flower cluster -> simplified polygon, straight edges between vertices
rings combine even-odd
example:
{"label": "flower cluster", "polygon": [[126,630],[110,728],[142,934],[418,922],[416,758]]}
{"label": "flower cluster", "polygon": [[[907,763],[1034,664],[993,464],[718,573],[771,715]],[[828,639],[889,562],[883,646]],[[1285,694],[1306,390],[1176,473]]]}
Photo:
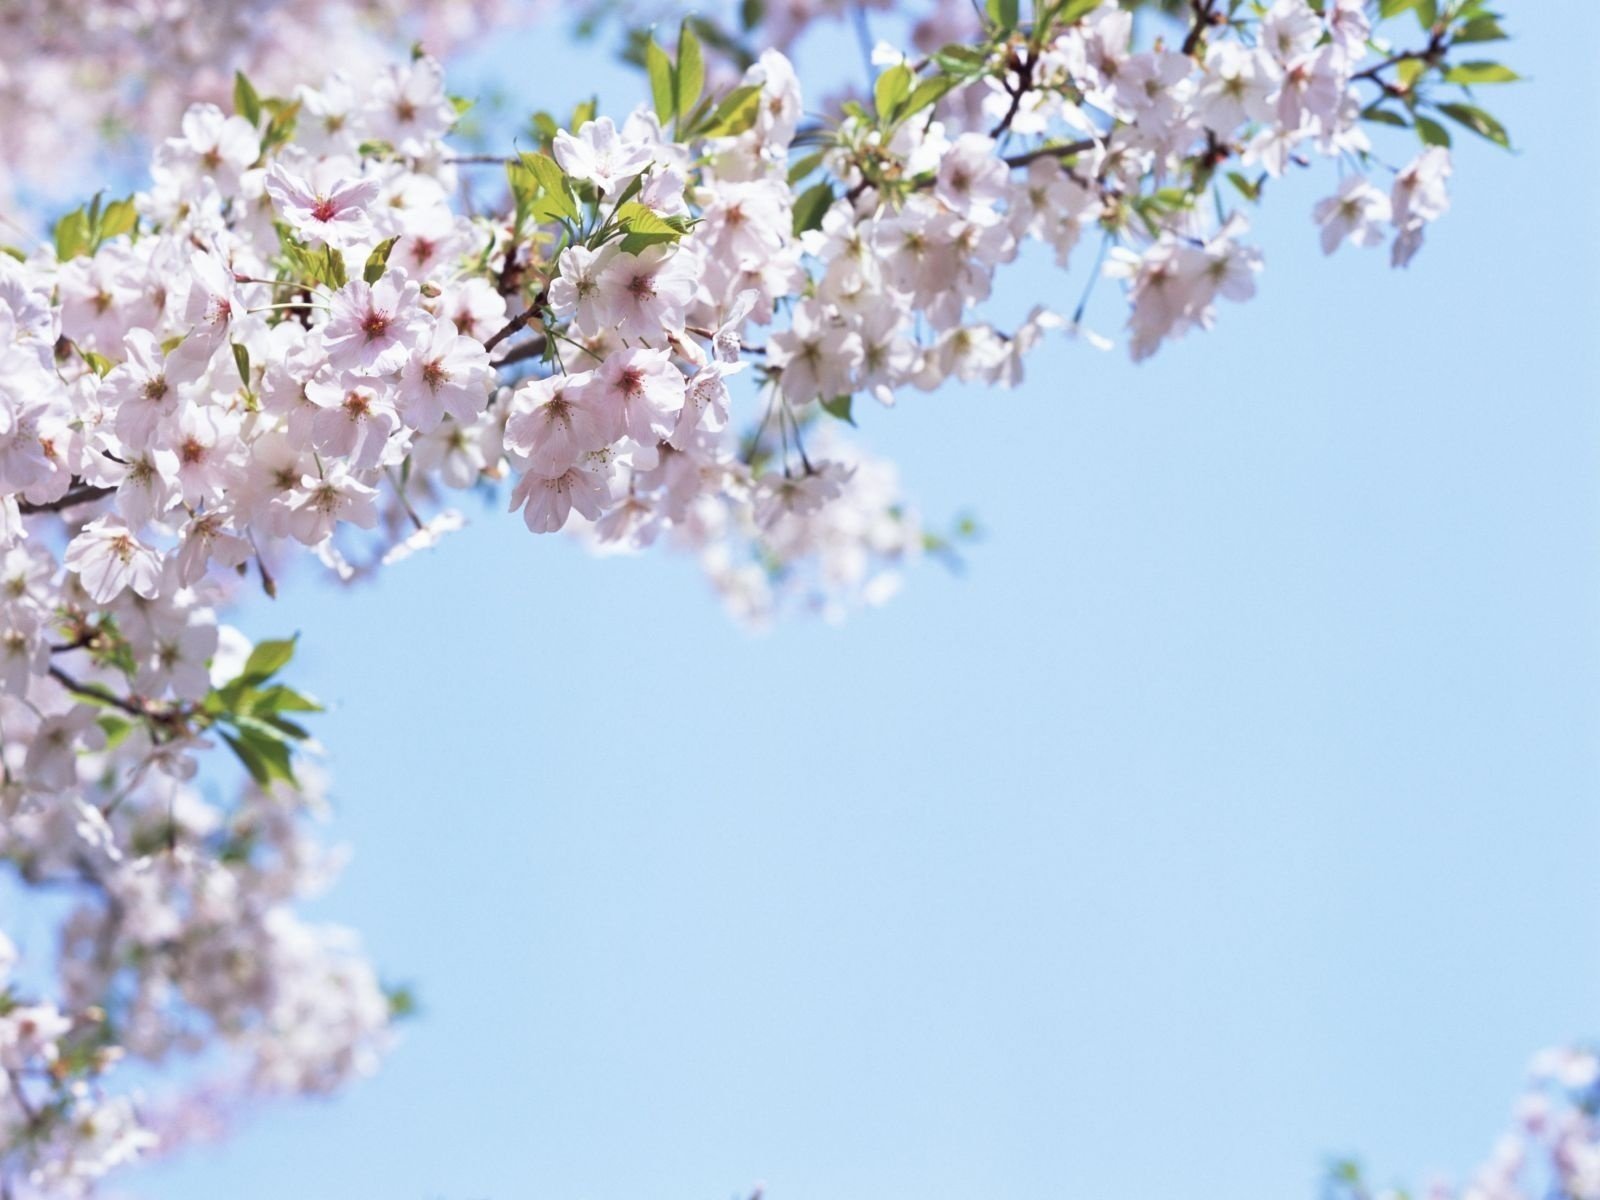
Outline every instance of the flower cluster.
{"label": "flower cluster", "polygon": [[[215,614],[253,576],[271,595],[307,556],[346,580],[373,573],[460,525],[450,492],[502,492],[533,533],[570,530],[600,550],[635,551],[658,541],[696,556],[729,609],[757,624],[792,606],[834,615],[891,596],[905,564],[946,545],[902,498],[894,469],[846,440],[862,397],[886,407],[954,380],[1013,386],[1042,337],[1078,334],[1096,280],[1122,280],[1133,357],[1216,320],[1218,303],[1251,296],[1262,255],[1245,242],[1246,212],[1280,174],[1324,157],[1348,169],[1335,197],[1315,210],[1326,246],[1389,240],[1404,263],[1444,208],[1450,165],[1434,110],[1490,136],[1487,114],[1436,98],[1458,70],[1492,83],[1492,64],[1450,65],[1455,41],[1485,41],[1483,4],[1467,0],[1424,29],[1427,44],[1364,65],[1377,39],[1361,0],[1279,0],[1260,13],[1203,1],[1168,40],[1139,44],[1125,7],[1060,0],[1026,26],[1002,3],[973,38],[915,61],[880,47],[872,95],[824,123],[808,118],[790,61],[764,49],[726,90],[707,93],[707,55],[689,23],[672,51],[645,43],[652,104],[613,117],[584,104],[565,124],[537,113],[538,145],[509,157],[458,154],[447,140],[461,113],[435,60],[419,54],[364,78],[338,75],[276,94],[241,76],[225,108],[201,101],[154,147],[148,188],[66,214],[48,243],[0,254],[0,855],[26,885],[71,887],[83,900],[65,923],[55,996],[35,1002],[4,991],[6,1012],[29,1012],[0,1095],[0,1180],[15,1193],[61,1194],[183,1128],[114,1088],[118,1056],[165,1064],[221,1046],[240,1089],[321,1092],[370,1067],[385,1043],[392,1008],[371,969],[342,935],[301,924],[293,903],[326,880],[330,864],[305,833],[319,803],[302,752],[313,702],[279,680],[292,644],[245,645]],[[984,312],[1004,268],[1033,252],[1072,269],[1081,242],[1099,243],[1074,311],[1043,304],[1007,329]],[[222,744],[251,781],[225,810],[197,798],[201,750]],[[1372,123],[1415,129],[1425,146],[1380,190]],[[504,170],[503,204],[462,204],[464,171]]]}
{"label": "flower cluster", "polygon": [[531,6],[498,0],[243,0],[10,0],[0,8],[0,38],[8,48],[0,73],[0,105],[8,116],[0,125],[0,208],[14,191],[57,196],[77,186],[102,142],[137,153],[173,128],[189,106],[200,99],[225,104],[240,70],[264,87],[285,90],[353,64],[383,64],[395,45],[415,38],[435,53],[447,52],[511,18],[528,16]]}
{"label": "flower cluster", "polygon": [[[146,1151],[173,1149],[205,1128],[196,1118],[225,1094],[320,1094],[372,1069],[390,1038],[392,1002],[347,931],[304,923],[294,907],[330,882],[342,860],[310,837],[309,822],[323,812],[320,784],[303,766],[296,780],[286,747],[304,736],[293,717],[317,705],[272,677],[290,652],[286,643],[251,646],[187,591],[151,602],[131,592],[113,606],[97,606],[43,556],[17,547],[4,560],[8,650],[25,622],[77,629],[71,640],[45,648],[51,664],[44,675],[0,697],[5,739],[0,808],[0,857],[26,886],[55,889],[72,898],[60,929],[56,996],[30,999],[28,977],[13,977],[16,948],[0,934],[0,1186],[12,1197],[84,1195],[104,1173]],[[256,777],[225,808],[202,799],[197,772],[208,730],[247,756]],[[175,1081],[163,1096],[120,1083],[123,1058],[170,1069]],[[187,1067],[203,1058],[221,1076],[204,1080]],[[184,1120],[166,1119],[192,1097],[205,1097]],[[131,675],[140,692],[119,695]]]}

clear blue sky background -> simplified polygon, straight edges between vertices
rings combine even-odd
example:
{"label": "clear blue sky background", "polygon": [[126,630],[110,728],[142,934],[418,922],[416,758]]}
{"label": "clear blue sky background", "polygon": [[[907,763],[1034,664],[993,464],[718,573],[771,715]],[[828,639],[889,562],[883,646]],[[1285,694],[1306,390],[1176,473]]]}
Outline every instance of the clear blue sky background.
{"label": "clear blue sky background", "polygon": [[[926,565],[894,604],[839,628],[800,622],[755,639],[728,623],[688,565],[663,556],[599,561],[491,512],[372,591],[303,587],[244,614],[252,633],[305,632],[296,677],[336,706],[316,727],[333,752],[339,835],[358,849],[346,879],[317,912],[358,926],[389,975],[417,982],[424,1007],[381,1076],[336,1101],[267,1109],[234,1141],[132,1179],[163,1199],[720,1200],[765,1179],[772,1200],[962,1200],[990,1196],[1273,1200],[1310,1195],[1325,1154],[1359,1149],[1382,1180],[1475,1166],[1506,1119],[1526,1058],[1542,1045],[1600,1031],[1600,459],[1596,408],[1599,7],[1585,0],[1508,5],[1518,40],[1505,52],[1534,82],[1485,94],[1522,147],[1515,157],[1473,144],[1459,154],[1455,208],[1408,274],[1351,249],[1323,262],[1307,212],[1329,177],[1281,190],[1257,228],[1270,260],[1259,299],[1142,367],[1065,342],[1040,352],[1020,393],[946,392],[864,414],[865,438],[896,457],[928,513],[974,506],[989,531],[961,580]],[[546,32],[507,40],[487,63],[529,105],[561,106],[596,81],[613,104],[633,101],[635,83]],[[1040,270],[1013,279],[1006,303],[1071,305],[1081,281]],[[1121,303],[1105,288],[1092,312],[1111,327]]]}

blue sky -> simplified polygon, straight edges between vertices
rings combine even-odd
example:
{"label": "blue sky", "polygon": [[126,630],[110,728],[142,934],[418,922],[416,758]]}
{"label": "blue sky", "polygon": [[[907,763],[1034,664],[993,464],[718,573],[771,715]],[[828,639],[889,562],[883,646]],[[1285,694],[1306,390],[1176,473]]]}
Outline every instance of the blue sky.
{"label": "blue sky", "polygon": [[[316,730],[332,750],[338,836],[357,856],[318,914],[358,926],[389,976],[416,982],[424,1006],[381,1076],[335,1101],[264,1109],[235,1140],[129,1180],[164,1200],[382,1197],[463,1200],[720,1200],[764,1179],[772,1200],[954,1200],[997,1195],[1270,1199],[1310,1195],[1325,1154],[1358,1150],[1383,1180],[1475,1166],[1504,1123],[1527,1056],[1545,1044],[1600,1031],[1600,813],[1600,471],[1597,414],[1596,54],[1600,9],[1584,0],[1512,5],[1509,59],[1534,82],[1487,93],[1521,148],[1461,147],[1453,210],[1408,273],[1352,249],[1322,260],[1308,211],[1329,177],[1284,187],[1256,225],[1268,262],[1260,298],[1141,366],[1061,341],[1041,351],[1018,393],[952,389],[863,414],[863,438],[901,462],[908,487],[932,517],[972,507],[988,531],[961,579],[926,564],[894,603],[839,628],[799,621],[754,638],[726,621],[689,565],[662,555],[600,561],[492,511],[370,590],[301,587],[242,615],[251,633],[304,632],[296,679],[334,704]],[[525,105],[563,108],[595,79],[617,105],[635,97],[593,52],[552,52],[549,32],[508,41],[477,69],[501,72]],[[1002,304],[1071,307],[1083,278],[1035,269],[1013,278]],[[1090,312],[1109,330],[1121,305],[1105,287]]]}

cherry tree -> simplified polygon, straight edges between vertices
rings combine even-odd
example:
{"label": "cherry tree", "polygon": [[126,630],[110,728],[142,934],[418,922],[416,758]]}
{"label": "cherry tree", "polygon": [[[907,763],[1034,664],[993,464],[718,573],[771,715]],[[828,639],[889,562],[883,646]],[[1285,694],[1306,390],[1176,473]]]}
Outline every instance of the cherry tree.
{"label": "cherry tree", "polygon": [[[1114,0],[938,4],[916,20],[907,49],[865,40],[872,86],[817,116],[784,52],[816,18],[861,14],[830,3],[745,4],[731,20],[685,20],[670,39],[634,38],[643,101],[629,111],[534,114],[529,144],[484,154],[451,139],[467,110],[432,55],[509,16],[495,1],[267,5],[175,3],[154,9],[84,0],[10,8],[0,23],[27,52],[0,82],[18,115],[0,124],[0,150],[16,177],[51,128],[124,123],[150,147],[147,185],[60,215],[48,240],[29,240],[20,211],[0,265],[0,853],[24,887],[70,895],[55,964],[23,963],[0,934],[0,1195],[85,1195],[121,1164],[205,1133],[243,1095],[325,1093],[376,1067],[410,998],[384,983],[349,932],[306,922],[296,905],[335,877],[340,858],[313,837],[325,792],[308,744],[319,704],[292,684],[293,641],[251,639],[224,620],[240,590],[369,577],[460,527],[459,492],[494,493],[536,535],[563,531],[597,548],[662,546],[692,556],[732,614],[757,625],[793,609],[837,614],[890,597],[906,565],[957,537],[925,528],[887,463],[851,440],[855,405],[896,403],[954,380],[1015,387],[1042,338],[1076,338],[1089,353],[1115,344],[1083,323],[1091,288],[1120,289],[1131,359],[1208,328],[1253,296],[1266,256],[1250,239],[1250,215],[1289,173],[1316,172],[1326,192],[1305,223],[1327,254],[1373,247],[1407,267],[1448,205],[1456,138],[1510,141],[1477,92],[1517,77],[1487,53],[1505,34],[1485,0],[1196,0],[1144,25]],[[1569,1195],[1600,1195],[1592,1058],[1574,1051],[1539,1068],[1572,1094],[1526,1115]],[[1001,326],[985,312],[1003,274],[1025,254],[1050,258],[1079,304]],[[362,75],[338,72],[351,44],[416,34],[419,46]],[[1472,1196],[1515,1196],[1517,1166],[1502,1154]],[[73,82],[100,72],[141,86],[79,95]],[[138,1060],[163,1087],[134,1087],[121,1060]],[[230,803],[203,801],[199,781],[229,781]],[[1359,1172],[1343,1168],[1334,1185],[1364,1195]]]}

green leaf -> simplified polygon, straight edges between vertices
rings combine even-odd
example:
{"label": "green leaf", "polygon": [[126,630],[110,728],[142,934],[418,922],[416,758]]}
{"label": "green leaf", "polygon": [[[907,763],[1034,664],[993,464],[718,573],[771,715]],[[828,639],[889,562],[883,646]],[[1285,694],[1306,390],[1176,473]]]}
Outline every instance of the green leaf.
{"label": "green leaf", "polygon": [[852,410],[853,406],[853,395],[845,394],[821,401],[821,407],[831,415],[854,426],[856,423],[853,418]]}
{"label": "green leaf", "polygon": [[922,80],[911,93],[899,118],[904,120],[932,105],[960,84],[960,80],[951,76],[941,74]]}
{"label": "green leaf", "polygon": [[363,268],[363,279],[368,284],[374,284],[380,280],[385,272],[388,259],[398,241],[398,237],[391,237],[378,244],[369,255]]}
{"label": "green leaf", "polygon": [[259,692],[254,706],[256,711],[273,713],[286,712],[324,712],[323,706],[314,700],[283,684],[275,684]]}
{"label": "green leaf", "polygon": [[245,387],[249,388],[251,383],[250,368],[250,357],[248,349],[243,345],[235,342],[230,344],[238,372]]}
{"label": "green leaf", "polygon": [[825,180],[813,186],[796,199],[793,209],[793,231],[796,236],[808,230],[820,227],[824,216],[834,200],[834,194],[831,182]]}
{"label": "green leaf", "polygon": [[1402,116],[1373,104],[1361,113],[1363,119],[1401,128],[1407,127],[1407,122]]}
{"label": "green leaf", "polygon": [[291,140],[295,132],[301,101],[283,102],[269,100],[264,103],[273,113],[262,139],[261,149],[263,154],[278,146]]}
{"label": "green leaf", "polygon": [[134,232],[138,222],[138,214],[132,196],[108,204],[101,214],[96,237],[97,245],[117,236]]}
{"label": "green leaf", "polygon": [[261,101],[253,86],[242,72],[236,71],[235,76],[233,94],[234,107],[237,114],[243,117],[254,127],[259,127],[262,108]]}
{"label": "green leaf", "polygon": [[1381,19],[1388,19],[1414,7],[1417,0],[1380,0],[1379,9],[1379,15]]}
{"label": "green leaf", "polygon": [[990,23],[1002,31],[1008,31],[1015,28],[1020,18],[1019,0],[987,0],[985,10]]}
{"label": "green leaf", "polygon": [[1419,114],[1416,118],[1416,130],[1421,140],[1427,145],[1449,147],[1452,143],[1451,135],[1446,127],[1431,118]]}
{"label": "green leaf", "polygon": [[1247,199],[1253,202],[1259,200],[1260,186],[1238,171],[1227,173],[1227,178],[1240,193]]}
{"label": "green leaf", "polygon": [[619,205],[616,215],[618,225],[626,234],[620,245],[623,253],[638,254],[650,246],[679,240],[683,235],[682,229],[668,222],[646,206],[636,202],[630,202]]}
{"label": "green leaf", "polygon": [[910,95],[914,76],[910,68],[904,63],[898,63],[880,72],[874,87],[874,103],[880,122],[886,125],[891,124],[896,120],[898,110]]}
{"label": "green leaf", "polygon": [[1064,24],[1072,24],[1102,5],[1103,0],[1069,0],[1054,18]]}
{"label": "green leaf", "polygon": [[1412,7],[1417,16],[1419,23],[1424,30],[1432,30],[1438,19],[1438,11],[1437,0],[1414,0]]}
{"label": "green leaf", "polygon": [[537,184],[542,202],[535,207],[535,215],[543,220],[554,219],[576,220],[578,216],[577,202],[566,176],[554,159],[542,153],[521,152],[519,162],[529,173]]}
{"label": "green leaf", "polygon": [[246,662],[244,669],[234,682],[241,682],[247,685],[263,682],[278,672],[292,659],[296,646],[296,639],[265,640],[256,644]]}
{"label": "green leaf", "polygon": [[811,174],[821,166],[826,155],[826,151],[818,151],[801,159],[790,167],[787,175],[788,181],[791,185],[798,182]]}
{"label": "green leaf", "polygon": [[87,211],[81,207],[62,217],[55,225],[53,237],[58,259],[63,262],[88,252],[91,242],[90,223]]}
{"label": "green leaf", "polygon": [[761,87],[754,85],[745,85],[731,90],[713,112],[704,129],[698,132],[705,137],[735,137],[751,129],[759,117],[761,101]]}
{"label": "green leaf", "polygon": [[681,120],[687,120],[701,96],[705,79],[705,66],[700,42],[689,22],[685,20],[680,28],[677,62],[673,80],[674,86],[675,112]]}
{"label": "green leaf", "polygon": [[935,62],[940,68],[961,79],[969,79],[983,73],[987,69],[989,55],[985,49],[952,43],[942,48],[932,56]]}
{"label": "green leaf", "polygon": [[1507,36],[1500,25],[1498,16],[1486,14],[1468,20],[1454,33],[1453,40],[1456,44],[1481,43],[1500,40],[1504,40]]}
{"label": "green leaf", "polygon": [[324,248],[323,263],[323,279],[334,289],[342,288],[349,281],[342,252],[327,244]]}
{"label": "green leaf", "polygon": [[1510,148],[1509,134],[1503,126],[1487,112],[1473,106],[1451,103],[1437,105],[1439,110],[1452,119],[1481,136],[1506,149]]}
{"label": "green leaf", "polygon": [[394,985],[383,988],[388,1005],[390,1020],[403,1020],[416,1015],[419,1006],[413,989],[407,985]]}
{"label": "green leaf", "polygon": [[105,356],[94,351],[79,351],[85,360],[98,376],[103,378],[115,367],[112,361]]}
{"label": "green leaf", "polygon": [[254,728],[241,728],[237,737],[223,730],[222,736],[258,784],[267,786],[276,779],[291,783],[295,783],[290,750],[286,743],[273,736],[268,736]]}
{"label": "green leaf", "polygon": [[671,60],[652,37],[646,43],[644,54],[646,67],[650,82],[653,104],[657,117],[664,126],[674,116],[675,84]]}
{"label": "green leaf", "polygon": [[673,238],[681,237],[681,231],[669,224],[655,212],[646,206],[637,202],[630,202],[620,206],[617,215],[618,222],[627,232],[664,235]]}
{"label": "green leaf", "polygon": [[1456,65],[1448,68],[1444,74],[1445,82],[1469,86],[1473,85],[1516,82],[1521,78],[1515,71],[1499,63],[1483,61],[1475,61]]}

